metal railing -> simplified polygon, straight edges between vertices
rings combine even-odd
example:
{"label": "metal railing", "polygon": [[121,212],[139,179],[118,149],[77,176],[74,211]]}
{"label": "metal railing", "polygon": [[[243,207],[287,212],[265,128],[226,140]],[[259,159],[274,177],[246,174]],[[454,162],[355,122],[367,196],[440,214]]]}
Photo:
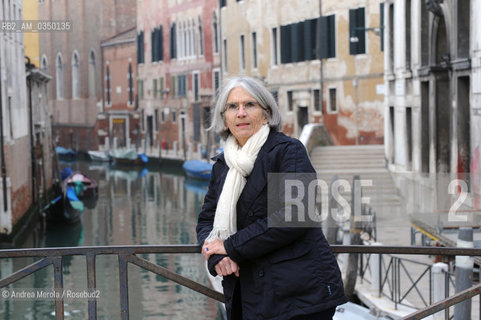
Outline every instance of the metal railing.
{"label": "metal railing", "polygon": [[[224,299],[222,294],[201,284],[137,256],[139,254],[200,254],[201,248],[197,245],[161,245],[155,246],[139,245],[137,246],[110,246],[55,248],[21,249],[14,249],[0,250],[0,259],[11,258],[32,257],[41,259],[15,272],[0,280],[0,288],[5,287],[40,270],[52,265],[54,272],[54,290],[61,292],[63,288],[63,258],[67,256],[85,256],[87,267],[87,288],[89,292],[94,292],[96,288],[96,272],[95,261],[97,256],[104,255],[117,255],[119,265],[120,303],[121,319],[129,319],[128,274],[128,263],[132,264],[147,270],[218,301],[223,303]],[[439,255],[454,256],[458,255],[467,256],[481,256],[481,249],[465,248],[381,246],[345,245],[332,245],[332,250],[337,253],[382,254]],[[427,316],[438,312],[481,293],[481,283],[426,307],[403,318],[405,320],[421,319]],[[55,299],[55,319],[64,319],[64,302],[62,297]],[[97,319],[97,303],[95,299],[88,299],[88,319]]]}
{"label": "metal railing", "polygon": [[[432,283],[433,275],[432,265],[410,259],[385,254],[381,254],[378,261],[378,278],[376,282],[379,286],[378,291],[380,296],[386,297],[392,301],[396,310],[400,304],[409,307],[413,307],[412,303],[407,301],[408,297],[420,299],[424,307],[433,303],[433,281]],[[359,260],[359,268],[358,275],[362,283],[364,281],[371,284],[373,279],[370,278],[373,276],[366,272],[371,266],[371,254],[362,254]],[[453,274],[448,272],[444,272],[445,280],[446,296],[449,296],[450,284],[454,287]],[[422,291],[421,285],[427,277],[427,287],[429,292],[427,297]],[[417,271],[417,275],[407,269],[412,265],[417,266],[422,269]],[[372,276],[366,277],[368,275]]]}

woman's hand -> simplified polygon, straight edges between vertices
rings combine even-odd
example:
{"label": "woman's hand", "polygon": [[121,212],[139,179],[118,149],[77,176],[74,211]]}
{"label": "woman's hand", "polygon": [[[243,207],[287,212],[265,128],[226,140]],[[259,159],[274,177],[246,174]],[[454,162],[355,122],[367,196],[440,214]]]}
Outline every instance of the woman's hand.
{"label": "woman's hand", "polygon": [[223,259],[216,264],[215,269],[218,275],[221,276],[226,276],[234,273],[236,275],[235,276],[239,277],[239,272],[240,268],[239,268],[238,264],[228,257],[224,257]]}
{"label": "woman's hand", "polygon": [[208,260],[210,256],[214,254],[227,255],[227,253],[224,246],[224,241],[219,239],[218,239],[208,242],[204,242],[204,244],[202,248],[202,253],[205,257],[207,261]]}

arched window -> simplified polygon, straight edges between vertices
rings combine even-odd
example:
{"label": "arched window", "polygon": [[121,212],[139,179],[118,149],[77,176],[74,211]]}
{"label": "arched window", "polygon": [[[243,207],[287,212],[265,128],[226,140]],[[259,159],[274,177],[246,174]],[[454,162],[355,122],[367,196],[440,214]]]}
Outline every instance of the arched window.
{"label": "arched window", "polygon": [[198,19],[198,23],[199,41],[199,53],[201,56],[204,55],[204,47],[203,36],[202,21],[199,15]]}
{"label": "arched window", "polygon": [[192,19],[192,23],[190,31],[191,33],[191,56],[196,56],[197,54],[196,38],[195,34],[196,30],[195,23],[194,19]]}
{"label": "arched window", "polygon": [[88,93],[89,97],[95,97],[96,95],[96,64],[95,51],[91,50],[89,58],[88,79]]}
{"label": "arched window", "polygon": [[213,14],[213,43],[214,53],[219,53],[219,46],[218,31],[218,27],[217,16],[215,12]]}
{"label": "arched window", "polygon": [[63,61],[62,57],[60,53],[57,54],[56,65],[56,96],[57,100],[60,100],[64,98],[64,74]]}
{"label": "arched window", "polygon": [[74,99],[78,99],[80,95],[80,78],[79,59],[78,54],[75,50],[72,56],[72,98]]}
{"label": "arched window", "polygon": [[47,58],[44,54],[41,59],[41,63],[40,67],[43,72],[47,73],[48,65]]}

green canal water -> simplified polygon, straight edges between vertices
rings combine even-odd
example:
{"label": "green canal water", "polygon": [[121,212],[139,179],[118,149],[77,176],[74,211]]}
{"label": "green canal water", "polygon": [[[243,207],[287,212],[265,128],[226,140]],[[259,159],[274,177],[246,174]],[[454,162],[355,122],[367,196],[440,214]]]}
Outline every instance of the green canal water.
{"label": "green canal water", "polygon": [[[118,168],[99,163],[78,161],[69,164],[61,163],[62,167],[68,166],[85,173],[97,181],[99,186],[99,199],[86,209],[80,222],[72,225],[48,225],[44,228],[40,227],[33,231],[23,246],[25,248],[40,247],[130,245],[196,244],[195,225],[207,188],[207,184],[185,178],[180,168],[151,168],[147,170]],[[221,319],[218,303],[213,300],[180,285],[133,265],[128,266],[130,319]],[[99,299],[97,301],[98,319],[120,319],[120,306],[118,260],[117,256],[97,256],[96,261],[96,276]],[[54,301],[46,299],[16,299],[0,297],[0,319],[54,319]],[[208,285],[204,259],[200,254],[154,254],[141,256],[150,261],[198,282]],[[64,258],[64,289],[80,292],[87,287],[86,264],[85,257],[74,256]],[[53,267],[49,266],[19,281],[7,289],[10,293],[14,290],[43,290],[48,291],[53,289]],[[88,319],[87,299],[65,299],[65,319]],[[35,261],[29,258],[0,260],[1,277],[5,276]]]}

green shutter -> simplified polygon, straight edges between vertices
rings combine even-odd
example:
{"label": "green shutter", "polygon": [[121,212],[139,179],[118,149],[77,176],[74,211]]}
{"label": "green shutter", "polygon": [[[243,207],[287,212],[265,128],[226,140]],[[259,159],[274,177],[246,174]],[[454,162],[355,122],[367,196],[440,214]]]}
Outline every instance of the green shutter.
{"label": "green shutter", "polygon": [[360,8],[356,10],[357,18],[357,35],[359,39],[358,48],[358,53],[361,54],[366,53],[365,32],[366,34],[365,27],[365,10],[364,8]]}
{"label": "green shutter", "polygon": [[380,28],[381,36],[380,34],[381,42],[381,51],[384,51],[384,3],[380,3]]}
{"label": "green shutter", "polygon": [[[354,55],[358,53],[358,44],[360,39],[358,39],[356,30],[357,24],[357,9],[350,9],[349,12],[349,33],[350,55]],[[355,39],[356,37],[358,41],[351,41]]]}
{"label": "green shutter", "polygon": [[331,58],[336,56],[336,34],[335,19],[335,15],[331,15],[329,16],[328,17],[328,37],[329,57],[331,57]]}

